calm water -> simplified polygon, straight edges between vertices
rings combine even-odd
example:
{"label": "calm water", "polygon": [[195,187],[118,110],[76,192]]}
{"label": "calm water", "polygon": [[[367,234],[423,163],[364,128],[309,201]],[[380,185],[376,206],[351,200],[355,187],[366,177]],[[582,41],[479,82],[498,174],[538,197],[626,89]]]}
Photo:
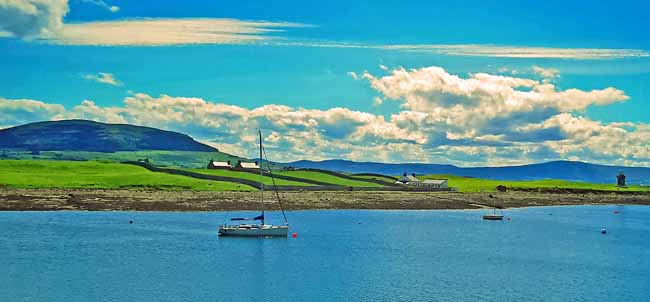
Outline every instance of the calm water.
{"label": "calm water", "polygon": [[[647,301],[650,282],[650,207],[634,206],[590,206],[586,207],[551,207],[510,210],[505,214],[512,217],[512,221],[492,222],[480,220],[481,211],[301,211],[287,213],[299,237],[295,239],[257,239],[217,238],[215,226],[224,221],[225,213],[79,212],[0,212],[0,301],[362,301]],[[603,226],[610,232],[606,235],[599,234]]]}

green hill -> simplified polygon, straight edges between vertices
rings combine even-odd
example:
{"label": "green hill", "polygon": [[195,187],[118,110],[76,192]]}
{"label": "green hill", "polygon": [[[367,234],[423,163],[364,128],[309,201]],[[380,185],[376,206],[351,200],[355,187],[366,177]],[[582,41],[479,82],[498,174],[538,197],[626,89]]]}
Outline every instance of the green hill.
{"label": "green hill", "polygon": [[63,120],[32,123],[0,130],[0,149],[15,149],[32,151],[36,153],[40,151],[72,151],[105,152],[155,150],[180,151],[219,152],[216,148],[197,142],[189,136],[184,134],[147,127],[123,124],[108,124],[85,120]]}

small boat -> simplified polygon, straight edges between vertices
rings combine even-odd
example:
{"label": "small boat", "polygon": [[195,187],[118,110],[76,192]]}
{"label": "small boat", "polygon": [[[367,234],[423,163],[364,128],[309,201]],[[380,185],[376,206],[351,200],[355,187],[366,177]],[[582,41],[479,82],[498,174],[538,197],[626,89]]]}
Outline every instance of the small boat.
{"label": "small boat", "polygon": [[[274,225],[265,223],[264,194],[264,185],[262,180],[260,180],[260,193],[261,215],[251,218],[231,218],[230,221],[245,221],[249,220],[256,221],[260,221],[260,224],[250,223],[243,223],[236,225],[229,225],[224,223],[223,225],[219,226],[218,233],[219,236],[255,237],[287,237],[289,230],[289,226],[277,190],[274,186],[285,223],[284,225]],[[263,179],[263,174],[262,159],[265,158],[265,152],[263,148],[261,130],[259,130],[260,162],[259,168],[260,170],[260,178]],[[273,175],[267,158],[266,161],[268,169],[268,173],[273,180]]]}
{"label": "small boat", "polygon": [[498,215],[496,211],[497,210],[496,203],[493,208],[493,212],[489,214],[481,216],[485,220],[503,220],[504,217],[501,209],[499,209],[500,213]]}
{"label": "small boat", "polygon": [[488,214],[481,217],[485,220],[503,220],[503,215],[492,214]]}

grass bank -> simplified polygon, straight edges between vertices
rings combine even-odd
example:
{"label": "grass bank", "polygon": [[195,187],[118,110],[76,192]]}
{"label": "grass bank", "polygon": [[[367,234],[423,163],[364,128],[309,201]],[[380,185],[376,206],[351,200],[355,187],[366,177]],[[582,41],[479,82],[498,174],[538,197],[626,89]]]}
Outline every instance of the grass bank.
{"label": "grass bank", "polygon": [[477,178],[465,177],[450,175],[423,175],[425,176],[417,176],[422,179],[448,179],[449,187],[457,187],[460,192],[496,192],[496,186],[503,185],[510,189],[519,190],[552,189],[562,189],[589,190],[613,192],[648,192],[649,188],[634,186],[624,188],[620,188],[613,184],[600,184],[581,182],[575,182],[560,180],[542,180],[520,181],[515,181],[493,180]]}
{"label": "grass bank", "polygon": [[334,175],[319,172],[315,171],[304,171],[299,170],[295,171],[284,171],[274,172],[274,174],[282,175],[300,178],[328,183],[333,185],[337,185],[349,187],[382,187],[382,185],[370,182],[342,178]]}
{"label": "grass bank", "polygon": [[248,186],[234,183],[194,179],[188,177],[151,172],[141,167],[110,162],[90,161],[58,161],[36,160],[0,160],[0,185],[13,188],[88,188],[105,189],[138,188],[169,190],[233,191],[249,191],[254,189]]}

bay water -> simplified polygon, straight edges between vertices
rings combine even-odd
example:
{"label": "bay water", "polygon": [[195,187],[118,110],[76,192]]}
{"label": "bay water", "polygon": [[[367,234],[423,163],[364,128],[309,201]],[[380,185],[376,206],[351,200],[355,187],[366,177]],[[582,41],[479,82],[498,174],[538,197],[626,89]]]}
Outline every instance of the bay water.
{"label": "bay water", "polygon": [[[648,301],[650,296],[650,206],[573,206],[509,209],[504,214],[511,220],[485,221],[480,218],[488,210],[395,211],[364,210],[293,211],[286,213],[296,238],[267,239],[245,238],[218,238],[216,228],[230,216],[254,216],[252,212],[55,212],[0,212],[0,301],[367,301]],[[268,213],[276,222],[280,222],[280,213]],[[600,234],[605,227],[608,234]]]}

